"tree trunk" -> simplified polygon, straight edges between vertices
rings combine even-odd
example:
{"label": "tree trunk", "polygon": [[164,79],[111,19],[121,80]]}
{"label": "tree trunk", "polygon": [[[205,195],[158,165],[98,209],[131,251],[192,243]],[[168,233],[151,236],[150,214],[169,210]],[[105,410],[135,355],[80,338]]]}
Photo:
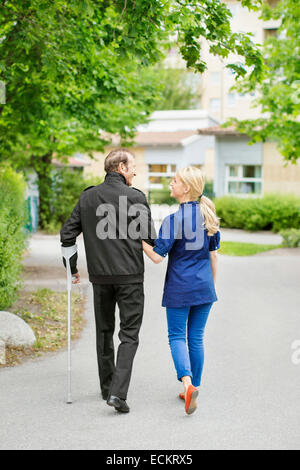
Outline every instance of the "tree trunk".
{"label": "tree trunk", "polygon": [[51,173],[53,168],[52,161],[52,152],[49,153],[41,157],[32,157],[33,163],[34,168],[37,173],[38,177],[39,199],[39,227],[44,230],[51,220],[51,208],[52,186],[52,175]]}

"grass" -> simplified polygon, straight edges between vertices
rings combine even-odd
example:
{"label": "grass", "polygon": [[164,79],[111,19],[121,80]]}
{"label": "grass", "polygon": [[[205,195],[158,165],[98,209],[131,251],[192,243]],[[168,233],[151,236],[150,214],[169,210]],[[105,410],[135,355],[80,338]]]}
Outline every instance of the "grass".
{"label": "grass", "polygon": [[[57,292],[43,288],[31,293],[24,292],[10,311],[17,315],[25,321],[33,330],[37,340],[32,348],[6,348],[6,364],[0,367],[9,367],[14,366],[20,363],[26,358],[32,358],[40,356],[45,353],[55,351],[66,347],[67,343],[67,292]],[[85,322],[83,316],[85,299],[78,293],[72,293],[72,339],[74,340],[78,338],[83,328]]]}
{"label": "grass", "polygon": [[225,242],[221,242],[220,247],[221,248],[217,251],[221,254],[233,256],[250,256],[255,254],[272,250],[283,247],[280,245],[259,244],[251,243],[235,242],[229,241]]}

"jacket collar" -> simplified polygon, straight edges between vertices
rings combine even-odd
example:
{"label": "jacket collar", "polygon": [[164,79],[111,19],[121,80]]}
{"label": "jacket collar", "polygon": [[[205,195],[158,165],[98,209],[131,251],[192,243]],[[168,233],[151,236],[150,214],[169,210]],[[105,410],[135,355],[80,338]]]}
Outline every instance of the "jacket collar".
{"label": "jacket collar", "polygon": [[105,177],[105,181],[108,182],[117,182],[122,183],[127,185],[127,183],[125,177],[121,174],[117,172],[108,172]]}

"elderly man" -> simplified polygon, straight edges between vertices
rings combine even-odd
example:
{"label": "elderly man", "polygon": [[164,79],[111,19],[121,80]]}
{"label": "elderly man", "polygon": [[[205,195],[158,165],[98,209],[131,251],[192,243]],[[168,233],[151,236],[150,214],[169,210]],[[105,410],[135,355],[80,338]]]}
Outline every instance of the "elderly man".
{"label": "elderly man", "polygon": [[[89,277],[93,286],[96,327],[98,367],[102,396],[109,406],[113,406],[117,411],[126,413],[130,411],[126,401],[134,359],[139,341],[139,333],[142,322],[144,305],[144,264],[142,239],[153,246],[156,235],[149,207],[144,193],[132,187],[132,181],[136,174],[135,156],[127,149],[117,149],[109,153],[105,160],[106,177],[104,182],[97,186],[87,188],[82,194],[70,217],[61,230],[61,242],[64,247],[73,246],[78,235],[83,232]],[[115,328],[115,309],[117,303],[120,313],[120,345],[115,363],[113,336]],[[77,269],[77,252],[71,259],[71,270],[77,284],[81,280]]]}

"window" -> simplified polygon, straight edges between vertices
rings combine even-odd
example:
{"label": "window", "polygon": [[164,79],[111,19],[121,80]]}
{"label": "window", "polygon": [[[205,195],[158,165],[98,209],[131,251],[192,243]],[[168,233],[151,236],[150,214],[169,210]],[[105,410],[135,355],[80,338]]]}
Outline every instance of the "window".
{"label": "window", "polygon": [[264,29],[264,40],[266,40],[270,38],[271,37],[275,37],[277,36],[278,28],[267,28],[269,29]]}
{"label": "window", "polygon": [[238,9],[238,5],[237,3],[233,3],[228,5],[227,6],[231,13],[233,18],[236,16]]}
{"label": "window", "polygon": [[232,107],[236,105],[236,95],[233,93],[228,93],[227,98],[227,100],[228,106]]}
{"label": "window", "polygon": [[201,164],[193,164],[195,163],[191,164],[191,166],[195,167],[201,170],[203,167],[203,165]]}
{"label": "window", "polygon": [[260,195],[262,192],[262,167],[259,165],[227,165],[226,170],[226,186],[225,190],[226,194],[245,195]]}
{"label": "window", "polygon": [[221,73],[219,72],[211,72],[211,83],[214,85],[220,85],[221,79]]}
{"label": "window", "polygon": [[211,111],[214,112],[218,112],[220,109],[220,99],[218,98],[211,98],[210,101],[209,106]]}
{"label": "window", "polygon": [[176,164],[149,164],[148,167],[148,187],[151,188],[162,188],[163,186],[163,181],[166,180],[170,180],[176,173],[177,168]]}

